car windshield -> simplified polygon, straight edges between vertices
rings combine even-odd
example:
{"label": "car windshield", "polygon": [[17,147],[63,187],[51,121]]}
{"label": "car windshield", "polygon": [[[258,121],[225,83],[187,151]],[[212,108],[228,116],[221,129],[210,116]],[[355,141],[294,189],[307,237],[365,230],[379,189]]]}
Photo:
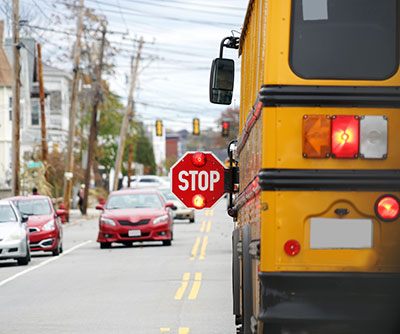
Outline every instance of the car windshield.
{"label": "car windshield", "polygon": [[52,213],[51,209],[50,204],[47,199],[37,199],[33,200],[25,200],[17,201],[16,204],[17,207],[21,213],[27,215],[31,216],[42,215],[49,215]]}
{"label": "car windshield", "polygon": [[111,210],[114,209],[124,209],[145,208],[153,208],[157,209],[162,208],[162,203],[159,196],[156,194],[147,194],[143,193],[141,194],[133,194],[115,195],[110,197],[107,204],[106,208]]}
{"label": "car windshield", "polygon": [[17,220],[17,218],[14,212],[14,211],[10,205],[0,205],[0,223],[12,222],[16,222]]}
{"label": "car windshield", "polygon": [[169,190],[168,189],[165,189],[161,190],[162,193],[165,198],[169,201],[173,201],[177,200],[176,196]]}

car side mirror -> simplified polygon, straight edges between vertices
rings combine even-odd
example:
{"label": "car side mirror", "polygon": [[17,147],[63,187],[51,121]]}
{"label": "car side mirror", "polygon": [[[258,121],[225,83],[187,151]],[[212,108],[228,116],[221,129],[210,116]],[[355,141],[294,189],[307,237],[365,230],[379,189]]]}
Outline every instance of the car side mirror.
{"label": "car side mirror", "polygon": [[104,205],[102,204],[97,204],[95,208],[96,208],[96,210],[104,211]]}
{"label": "car side mirror", "polygon": [[210,80],[210,102],[216,104],[220,104],[227,105],[231,104],[234,85],[234,79],[235,65],[233,59],[217,58],[213,60],[211,69]]}
{"label": "car side mirror", "polygon": [[173,210],[177,210],[177,207],[173,204],[175,203],[169,202],[168,201],[165,205],[165,208],[169,208]]}
{"label": "car side mirror", "polygon": [[22,215],[21,220],[22,223],[27,223],[29,218],[29,216],[27,215]]}

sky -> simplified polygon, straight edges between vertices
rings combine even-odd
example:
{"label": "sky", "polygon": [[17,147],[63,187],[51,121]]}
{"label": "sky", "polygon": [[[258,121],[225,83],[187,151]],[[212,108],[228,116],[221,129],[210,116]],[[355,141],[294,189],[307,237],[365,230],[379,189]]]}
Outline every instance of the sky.
{"label": "sky", "polygon": [[[218,128],[216,121],[226,106],[211,105],[208,98],[209,82],[209,74],[212,60],[218,56],[220,43],[223,38],[234,34],[239,37],[247,6],[247,0],[85,0],[85,6],[94,9],[97,14],[106,16],[109,23],[108,30],[112,32],[108,37],[114,47],[119,50],[114,60],[116,66],[113,75],[107,77],[111,85],[111,89],[125,100],[128,94],[129,83],[127,79],[130,72],[130,58],[138,44],[132,41],[143,37],[145,41],[137,90],[135,96],[137,116],[147,124],[154,123],[156,119],[162,119],[166,128],[174,130],[186,129],[191,131],[192,118],[199,117],[202,128]],[[25,28],[27,33],[41,42],[45,61],[53,66],[71,70],[71,63],[60,62],[59,52],[69,52],[74,39],[75,19],[66,20],[65,15],[69,13],[65,8],[64,2],[73,3],[73,0],[20,0],[21,12],[21,19],[28,21],[29,28]],[[234,96],[232,106],[239,106],[240,63],[237,50],[227,50],[223,55],[236,60],[236,78]],[[9,21],[11,0],[0,0],[0,16]],[[60,31],[69,32],[63,35]]]}

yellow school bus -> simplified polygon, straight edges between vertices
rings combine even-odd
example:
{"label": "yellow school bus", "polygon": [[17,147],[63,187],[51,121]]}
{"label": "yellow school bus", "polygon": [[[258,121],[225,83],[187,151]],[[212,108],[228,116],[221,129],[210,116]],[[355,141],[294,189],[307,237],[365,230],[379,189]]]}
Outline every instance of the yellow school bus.
{"label": "yellow school bus", "polygon": [[240,133],[236,145],[231,145],[232,158],[239,167],[239,188],[229,212],[234,218],[233,247],[233,308],[239,333],[336,333],[400,333],[400,221],[399,217],[400,179],[400,88],[399,53],[400,0],[250,0],[240,38],[229,37],[222,40],[219,59],[214,59],[210,82],[210,99],[212,103],[229,104],[232,100],[234,61],[223,57],[224,48],[238,48],[241,64]]}

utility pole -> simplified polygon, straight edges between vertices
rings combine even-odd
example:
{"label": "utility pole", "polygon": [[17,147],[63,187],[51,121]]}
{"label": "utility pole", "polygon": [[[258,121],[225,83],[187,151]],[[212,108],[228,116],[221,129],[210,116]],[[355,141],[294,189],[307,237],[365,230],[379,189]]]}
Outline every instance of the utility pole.
{"label": "utility pole", "polygon": [[84,4],[84,0],[80,0],[79,5],[79,12],[77,20],[77,25],[76,40],[74,49],[73,66],[73,78],[72,82],[70,107],[69,118],[69,130],[67,154],[66,164],[67,162],[64,178],[64,198],[63,200],[67,213],[69,213],[70,207],[70,202],[73,184],[72,183],[74,167],[74,145],[76,121],[76,117],[78,104],[78,92],[80,76],[80,72],[79,65],[80,67],[81,44],[81,37],[83,29]]}
{"label": "utility pole", "polygon": [[46,169],[45,177],[47,181],[47,168],[48,152],[47,137],[46,126],[45,103],[45,95],[43,77],[43,65],[42,60],[41,45],[37,43],[38,61],[39,86],[40,107],[41,117],[41,140],[42,158],[42,162]]}
{"label": "utility pole", "polygon": [[133,152],[134,146],[134,145],[135,144],[131,143],[128,148],[128,166],[127,170],[128,182],[128,188],[130,188],[131,184],[132,169],[131,167],[133,160],[133,156],[134,150]]}
{"label": "utility pole", "polygon": [[19,23],[20,19],[19,14],[19,0],[13,0],[13,10],[12,19],[13,33],[12,31],[13,49],[14,81],[13,86],[13,107],[12,118],[13,122],[12,133],[12,191],[14,196],[18,196],[20,193],[20,91],[21,87],[20,76],[21,72],[20,59],[20,48]]}
{"label": "utility pole", "polygon": [[104,61],[104,55],[106,39],[106,25],[104,21],[102,24],[102,36],[100,49],[99,54],[99,62],[96,69],[96,84],[92,115],[90,129],[88,148],[88,159],[86,168],[85,173],[85,184],[83,204],[83,215],[87,213],[88,202],[90,181],[91,177],[91,172],[94,158],[95,154],[97,137],[97,123],[98,107],[101,101],[102,97],[102,76]]}
{"label": "utility pole", "polygon": [[122,163],[126,137],[129,125],[129,121],[134,115],[134,92],[136,88],[139,66],[141,55],[142,50],[144,42],[143,37],[140,37],[136,58],[134,60],[132,57],[131,68],[131,80],[126,111],[121,128],[120,133],[118,150],[114,170],[115,168],[113,189],[116,190],[118,189],[119,174],[120,172]]}

